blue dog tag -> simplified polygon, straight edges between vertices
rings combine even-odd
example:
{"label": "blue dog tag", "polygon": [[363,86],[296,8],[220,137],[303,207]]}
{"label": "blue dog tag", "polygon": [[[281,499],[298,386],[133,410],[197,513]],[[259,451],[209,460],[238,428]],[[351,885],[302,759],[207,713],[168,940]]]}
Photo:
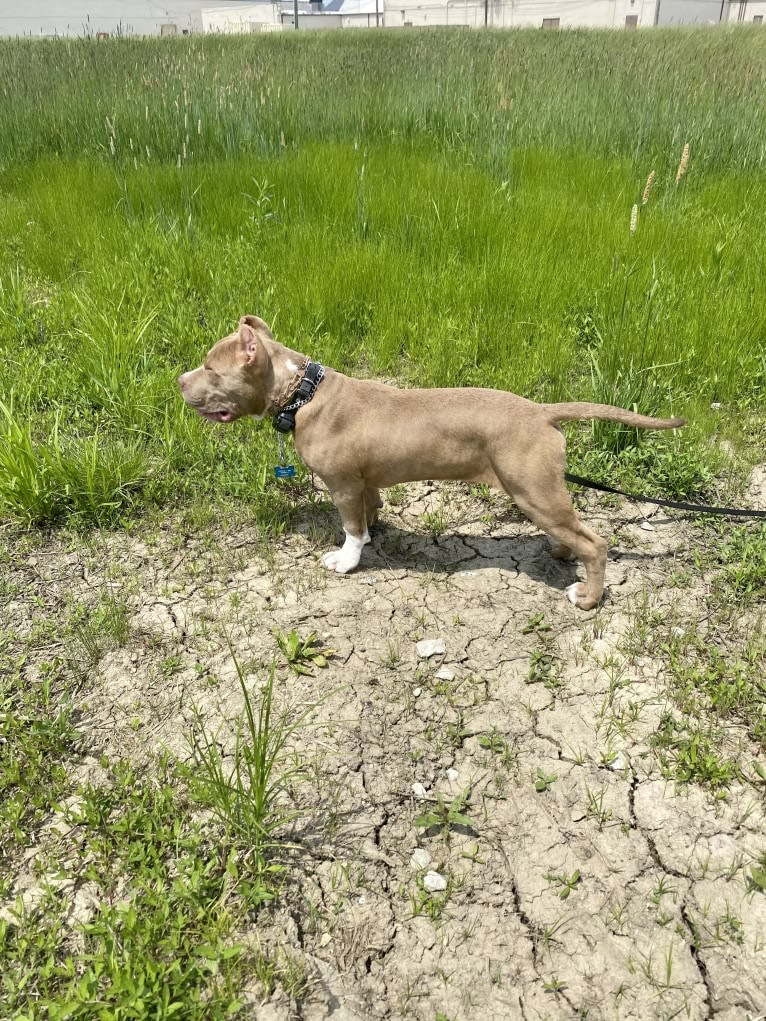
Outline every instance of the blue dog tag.
{"label": "blue dog tag", "polygon": [[276,478],[293,478],[295,475],[295,467],[292,465],[279,465],[274,467],[274,474]]}

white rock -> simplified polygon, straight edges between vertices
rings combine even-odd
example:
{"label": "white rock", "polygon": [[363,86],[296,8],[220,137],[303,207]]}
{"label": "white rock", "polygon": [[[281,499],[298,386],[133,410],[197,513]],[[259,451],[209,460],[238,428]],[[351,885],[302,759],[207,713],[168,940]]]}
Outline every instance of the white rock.
{"label": "white rock", "polygon": [[420,658],[429,658],[435,655],[443,655],[446,651],[446,645],[444,639],[426,639],[418,642],[416,647],[417,653]]}
{"label": "white rock", "polygon": [[423,784],[419,782],[415,782],[412,786],[412,792],[416,797],[421,799],[426,798],[428,793],[427,790]]}
{"label": "white rock", "polygon": [[652,531],[656,530],[654,525],[645,520],[640,523],[640,529],[647,531]]}
{"label": "white rock", "polygon": [[422,691],[421,687],[417,687],[412,690],[413,697],[417,698],[421,695]]}
{"label": "white rock", "polygon": [[431,861],[431,857],[428,851],[424,848],[417,848],[413,853],[410,860],[411,866],[416,869],[423,869],[427,868]]}
{"label": "white rock", "polygon": [[449,781],[456,782],[459,778],[459,773],[457,769],[453,768],[449,768],[446,772],[446,775]]}
{"label": "white rock", "polygon": [[447,886],[447,882],[445,878],[435,871],[431,870],[425,874],[423,881],[424,888],[429,892],[438,892],[446,890]]}
{"label": "white rock", "polygon": [[442,666],[436,673],[435,678],[450,681],[454,680],[455,676],[454,672],[446,666]]}
{"label": "white rock", "polygon": [[620,752],[608,763],[608,768],[614,771],[625,771],[626,765],[624,758]]}

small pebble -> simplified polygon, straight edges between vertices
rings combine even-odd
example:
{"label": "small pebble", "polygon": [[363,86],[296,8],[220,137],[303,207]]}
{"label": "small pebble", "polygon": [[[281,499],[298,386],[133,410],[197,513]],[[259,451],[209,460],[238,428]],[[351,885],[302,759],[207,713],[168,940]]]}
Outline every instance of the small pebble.
{"label": "small pebble", "polygon": [[445,878],[435,871],[431,870],[424,875],[423,884],[425,889],[429,892],[438,892],[446,890],[447,886],[447,882]]}
{"label": "small pebble", "polygon": [[412,785],[412,793],[418,798],[427,798],[427,791],[424,785],[421,782],[417,782]]}
{"label": "small pebble", "polygon": [[456,782],[459,778],[459,773],[457,769],[453,768],[449,768],[446,772],[447,779],[452,782]]}
{"label": "small pebble", "polygon": [[421,658],[429,658],[435,655],[443,655],[446,651],[446,642],[442,639],[425,639],[418,642],[416,647],[417,655]]}
{"label": "small pebble", "polygon": [[654,526],[649,522],[645,520],[641,522],[640,527],[643,530],[648,531],[652,531],[656,530]]}
{"label": "small pebble", "polygon": [[417,687],[412,690],[413,697],[417,698],[421,695],[422,691],[421,687]]}
{"label": "small pebble", "polygon": [[417,848],[413,853],[410,860],[411,866],[416,869],[423,869],[427,868],[431,861],[431,857],[428,851],[424,848]]}
{"label": "small pebble", "polygon": [[614,771],[621,771],[625,770],[626,766],[624,758],[619,752],[612,761],[608,763],[608,768]]}
{"label": "small pebble", "polygon": [[450,681],[454,680],[455,676],[454,672],[446,666],[442,666],[436,673],[435,678]]}

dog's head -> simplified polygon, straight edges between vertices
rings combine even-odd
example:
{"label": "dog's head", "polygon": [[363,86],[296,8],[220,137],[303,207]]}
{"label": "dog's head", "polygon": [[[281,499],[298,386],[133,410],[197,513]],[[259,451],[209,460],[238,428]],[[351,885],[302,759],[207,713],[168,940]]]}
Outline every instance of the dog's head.
{"label": "dog's head", "polygon": [[182,374],[177,380],[184,400],[210,422],[228,423],[249,414],[261,419],[270,409],[274,385],[274,377],[268,345],[274,339],[265,322],[256,316],[244,316],[240,321],[238,331],[219,340],[208,353],[202,365],[198,368]]}

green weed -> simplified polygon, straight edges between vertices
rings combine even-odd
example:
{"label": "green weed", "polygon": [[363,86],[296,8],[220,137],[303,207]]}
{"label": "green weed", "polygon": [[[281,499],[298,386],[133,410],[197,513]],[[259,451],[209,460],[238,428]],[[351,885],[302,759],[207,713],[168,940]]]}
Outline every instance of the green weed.
{"label": "green weed", "polygon": [[273,897],[272,886],[283,871],[283,866],[270,858],[270,853],[277,845],[278,835],[299,812],[290,805],[290,795],[294,785],[305,776],[300,759],[287,748],[290,738],[304,721],[308,711],[292,718],[287,710],[275,715],[273,704],[274,669],[254,695],[249,691],[239,663],[234,659],[238,679],[243,698],[244,720],[237,725],[231,765],[224,760],[216,736],[208,733],[200,714],[191,737],[191,745],[195,763],[186,773],[194,799],[210,809],[222,827],[226,842],[239,851],[241,860],[239,886],[250,903],[256,905]]}
{"label": "green weed", "polygon": [[322,645],[318,640],[316,632],[312,632],[303,640],[295,629],[285,632],[276,627],[272,632],[278,646],[291,670],[297,674],[315,676],[312,667],[318,667],[324,669],[328,668],[328,657],[333,655],[335,650]]}
{"label": "green weed", "polygon": [[470,788],[465,788],[462,793],[448,802],[441,794],[437,792],[436,804],[428,811],[416,817],[414,821],[414,826],[426,828],[436,827],[440,829],[445,842],[449,842],[450,835],[452,828],[459,826],[466,827],[473,831],[476,827],[475,823],[466,815],[464,810],[470,796]]}

